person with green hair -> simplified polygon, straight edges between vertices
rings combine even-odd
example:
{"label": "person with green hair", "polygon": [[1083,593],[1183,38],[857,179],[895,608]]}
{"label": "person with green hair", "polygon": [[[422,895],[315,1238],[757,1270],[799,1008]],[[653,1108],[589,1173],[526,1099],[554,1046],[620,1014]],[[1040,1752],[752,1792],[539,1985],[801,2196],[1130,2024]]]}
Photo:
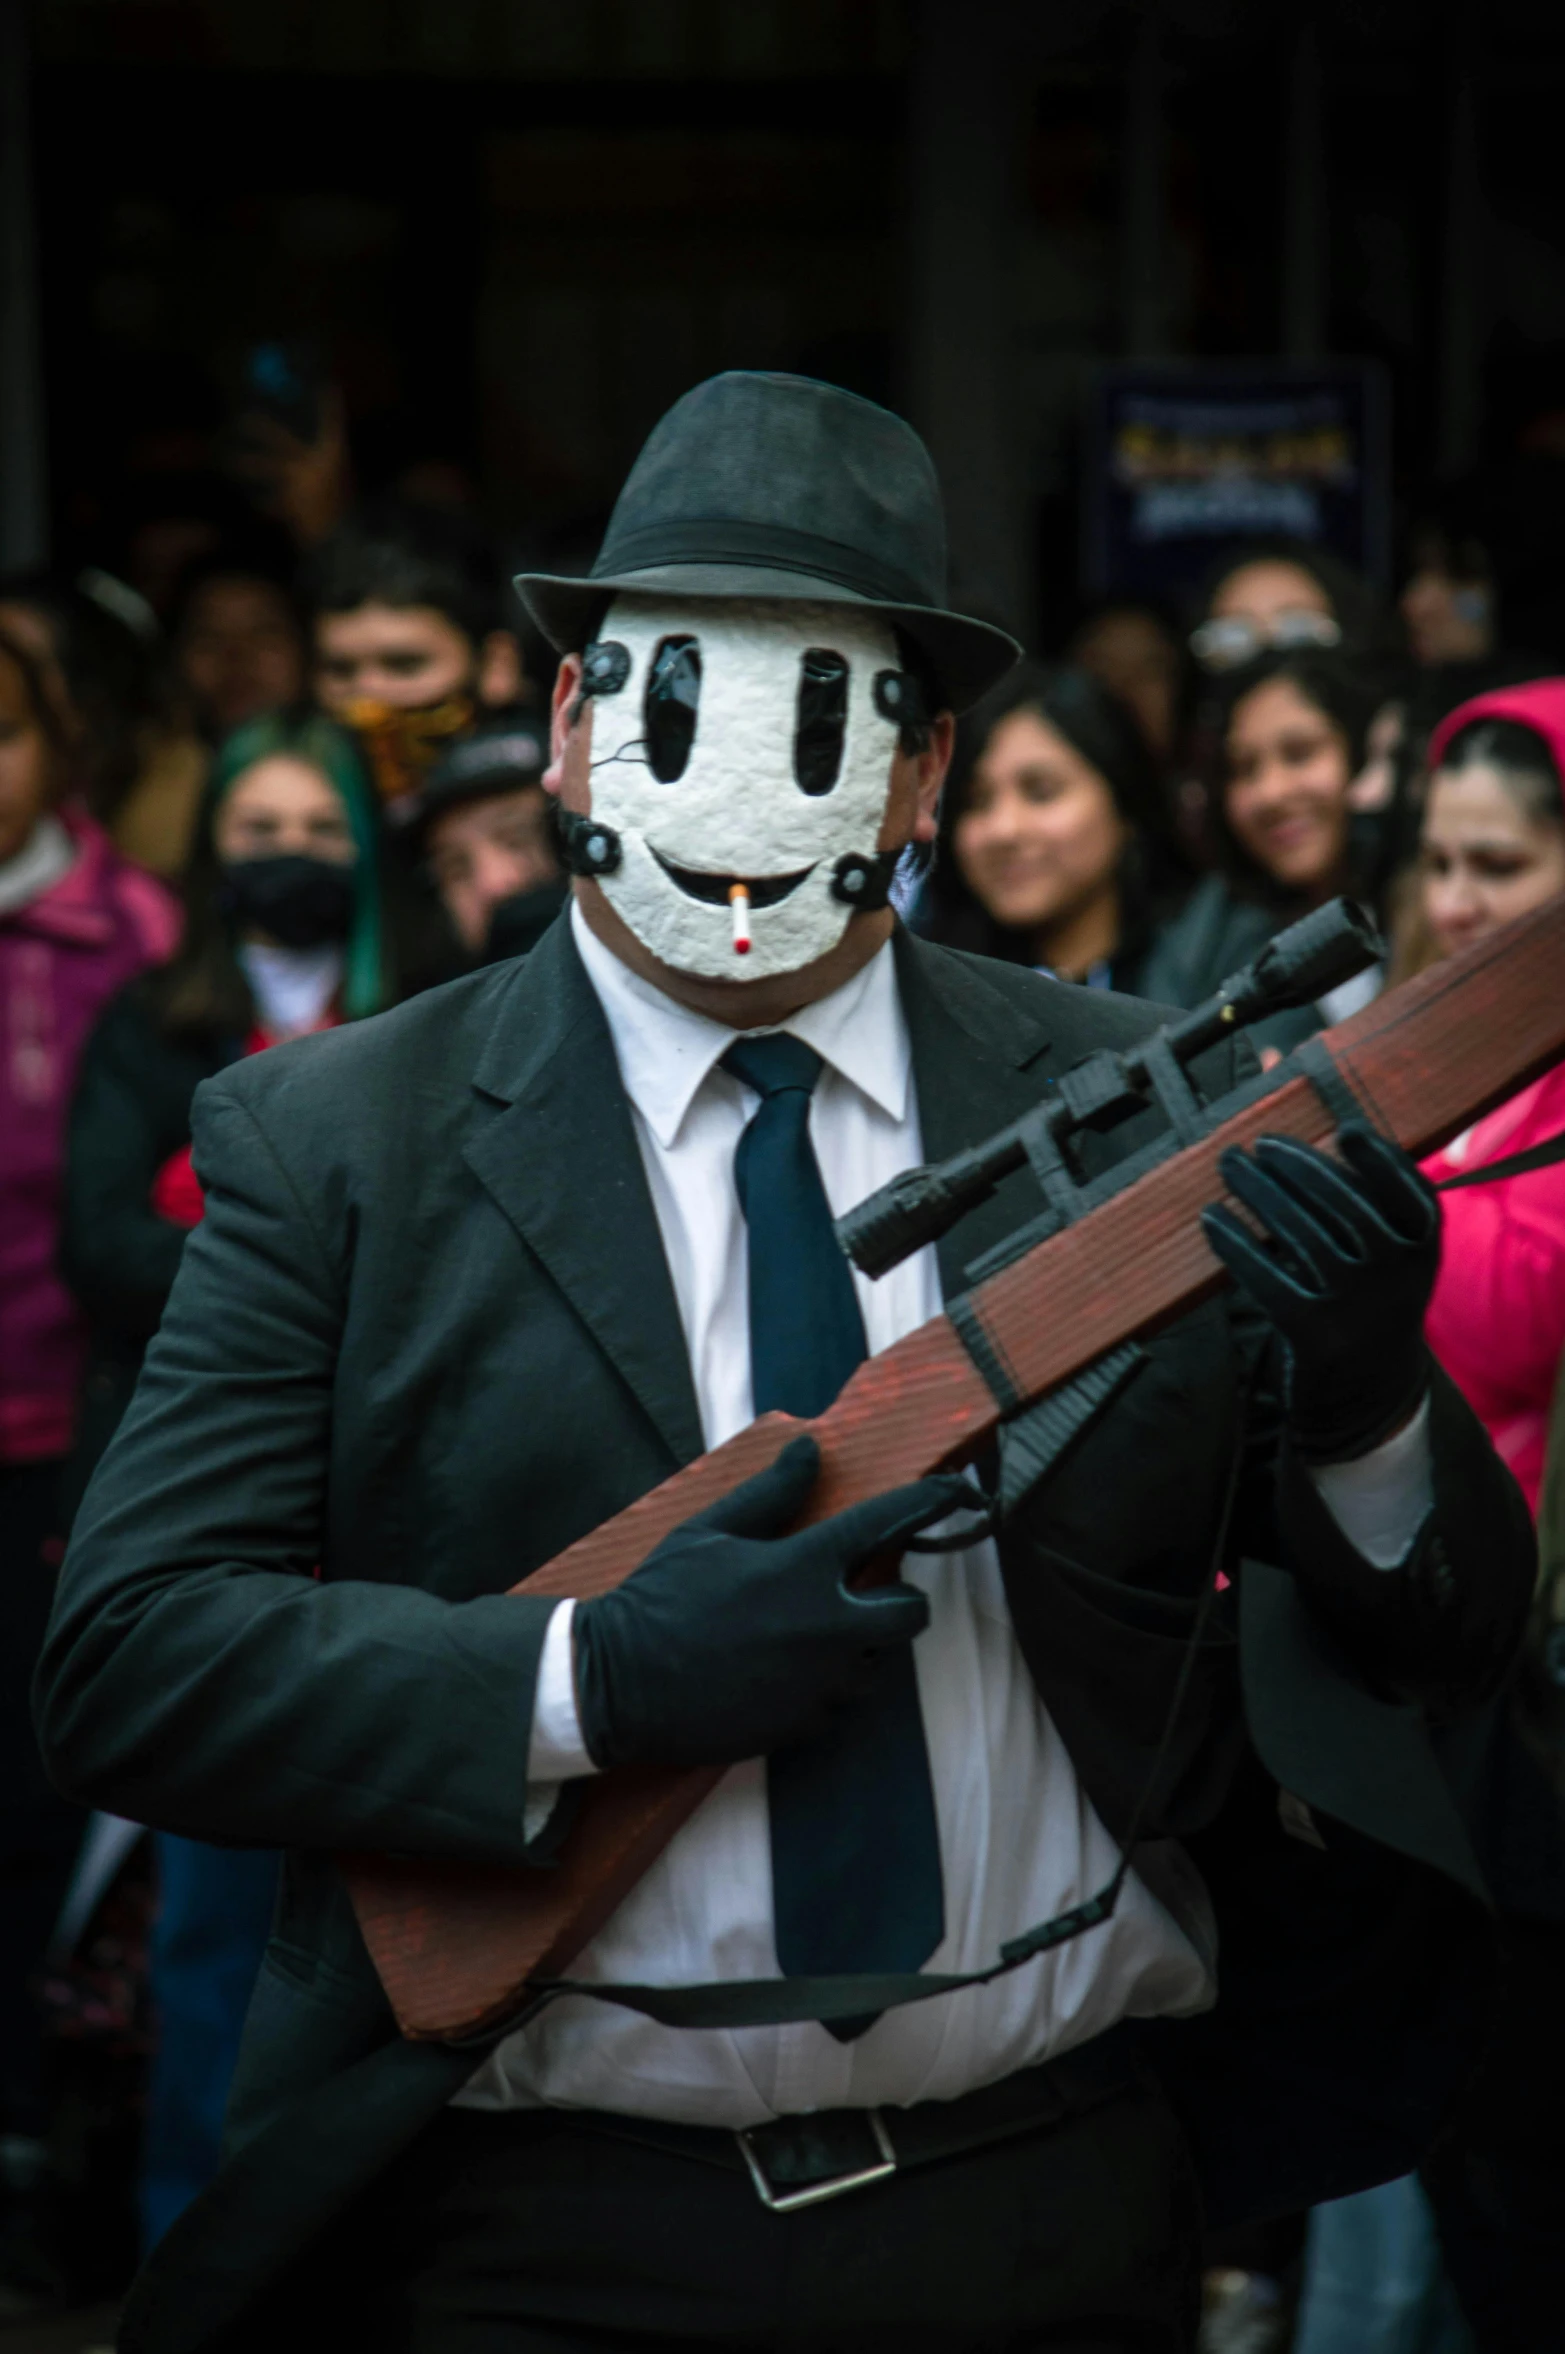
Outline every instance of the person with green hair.
{"label": "person with green hair", "polygon": [[[265,1030],[269,1042],[321,1026],[329,1013],[347,1020],[380,1010],[390,1002],[375,799],[352,736],[334,722],[313,713],[263,715],[236,728],[219,746],[198,817],[183,886],[187,922],[181,950],[149,987],[166,1032],[187,1037]],[[305,986],[306,971],[318,977],[318,991]],[[314,960],[308,965],[286,963],[288,955]]]}
{"label": "person with green hair", "polygon": [[219,746],[201,805],[182,886],[184,931],[172,957],[109,1001],[85,1049],[72,1110],[64,1182],[62,1260],[67,1280],[91,1321],[96,1341],[78,1431],[73,1491],[79,1494],[130,1398],[146,1342],[157,1328],[189,1229],[201,1219],[201,1193],[190,1164],[190,1104],[201,1081],[251,1052],[386,1008],[397,996],[383,909],[376,801],[351,736],[327,718],[310,712],[259,716],[235,729]]}
{"label": "person with green hair", "polygon": [[[221,742],[200,808],[183,885],[184,931],[174,955],[109,1002],[84,1051],[70,1122],[64,1180],[62,1267],[91,1324],[90,1352],[67,1488],[77,1499],[129,1403],[147,1342],[157,1328],[189,1233],[205,1206],[190,1158],[191,1102],[201,1082],[241,1057],[388,1006],[395,996],[382,900],[375,800],[350,735],[320,715],[271,714],[246,722]],[[150,2247],[214,2172],[229,2080],[275,1897],[277,1858],[268,1851],[222,1849],[158,1833],[159,1898],[150,1968],[160,2034],[152,2065],[140,2186],[142,2240]]]}

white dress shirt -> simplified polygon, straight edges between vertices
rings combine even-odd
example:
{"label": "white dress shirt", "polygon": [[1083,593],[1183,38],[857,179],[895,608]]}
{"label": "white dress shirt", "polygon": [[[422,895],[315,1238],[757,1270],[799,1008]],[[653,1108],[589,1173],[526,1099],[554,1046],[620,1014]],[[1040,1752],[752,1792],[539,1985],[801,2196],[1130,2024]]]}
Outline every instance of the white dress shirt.
{"label": "white dress shirt", "polygon": [[[1198,1886],[1183,1928],[1133,1871],[1112,1920],[992,1983],[886,2013],[858,2040],[844,2045],[813,2023],[732,2031],[671,2029],[589,1997],[562,1998],[496,2049],[458,2098],[468,2106],[580,2105],[732,2129],[815,2108],[951,2098],[1092,2038],[1125,2016],[1184,2015],[1210,2005],[1215,1981]],[[913,1647],[936,1801],[945,1892],[945,1936],[925,1967],[956,1973],[991,1963],[1004,1939],[1081,1901],[1109,1880],[1119,1857],[1027,1672],[1011,1624],[993,1542],[948,1555],[907,1557],[901,1574],[929,1594],[932,1621]],[[733,1153],[757,1099],[718,1064],[735,1033],[678,1005],[623,966],[573,913],[575,940],[608,1021],[672,1277],[708,1448],[752,1420],[745,1231],[732,1177]],[[777,1975],[764,1761],[731,1768],[572,1967],[577,1978],[674,1984]],[[828,1201],[838,1215],[923,1156],[910,1046],[889,945],[845,986],[782,1024],[823,1057],[809,1123]],[[574,1709],[568,1602],[551,1619],[541,1664],[530,1767],[535,1805],[563,1778],[591,1771]],[[935,1250],[926,1248],[874,1283],[854,1273],[870,1353],[884,1349],[942,1310]],[[1403,1509],[1402,1551],[1422,1518],[1415,1478]]]}

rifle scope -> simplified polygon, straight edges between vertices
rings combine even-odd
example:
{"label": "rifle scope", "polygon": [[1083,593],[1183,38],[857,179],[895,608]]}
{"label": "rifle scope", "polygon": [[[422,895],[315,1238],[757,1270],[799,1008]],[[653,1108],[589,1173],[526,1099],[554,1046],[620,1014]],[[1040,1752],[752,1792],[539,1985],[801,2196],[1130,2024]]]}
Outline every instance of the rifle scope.
{"label": "rifle scope", "polygon": [[1057,1094],[991,1138],[952,1157],[902,1173],[835,1222],[843,1251],[865,1275],[876,1278],[946,1231],[995,1190],[1003,1178],[1035,1157],[1040,1120],[1056,1150],[1076,1128],[1109,1126],[1160,1099],[1158,1063],[1171,1054],[1180,1067],[1233,1033],[1281,1011],[1308,1006],[1383,956],[1384,947],[1369,912],[1353,901],[1338,897],[1281,932],[1202,1004],[1164,1025],[1147,1040],[1118,1056],[1100,1051],[1067,1071]]}

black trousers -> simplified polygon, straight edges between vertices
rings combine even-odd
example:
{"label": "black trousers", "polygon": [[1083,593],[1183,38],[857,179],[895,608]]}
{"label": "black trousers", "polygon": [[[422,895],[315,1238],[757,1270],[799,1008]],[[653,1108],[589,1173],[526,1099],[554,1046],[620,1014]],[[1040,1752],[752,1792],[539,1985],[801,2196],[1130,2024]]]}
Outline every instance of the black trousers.
{"label": "black trousers", "polygon": [[[355,2258],[340,2239],[331,2264],[340,2285],[346,2260],[367,2298],[354,2337],[380,2354],[640,2354],[679,2347],[780,2354],[1182,2354],[1194,2344],[1199,2296],[1200,2214],[1192,2167],[1177,2126],[1156,2091],[1136,2086],[1043,2132],[900,2174],[890,2181],[787,2216],[766,2211],[746,2177],[619,2138],[563,2113],[447,2112],[377,2186],[357,2228],[363,2236]],[[278,2343],[297,2346],[302,2313],[278,2316]]]}

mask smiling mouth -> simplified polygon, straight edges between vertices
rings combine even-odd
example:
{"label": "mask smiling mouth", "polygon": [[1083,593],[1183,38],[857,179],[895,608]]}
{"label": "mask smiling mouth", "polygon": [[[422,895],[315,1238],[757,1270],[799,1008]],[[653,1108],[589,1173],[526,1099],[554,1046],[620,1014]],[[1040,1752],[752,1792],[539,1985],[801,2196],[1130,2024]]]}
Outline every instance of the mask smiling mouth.
{"label": "mask smiling mouth", "polygon": [[690,870],[676,865],[648,844],[660,867],[686,895],[701,903],[725,907],[729,904],[731,887],[742,884],[752,908],[759,909],[776,905],[792,894],[814,870],[814,864],[788,875],[755,878]]}

